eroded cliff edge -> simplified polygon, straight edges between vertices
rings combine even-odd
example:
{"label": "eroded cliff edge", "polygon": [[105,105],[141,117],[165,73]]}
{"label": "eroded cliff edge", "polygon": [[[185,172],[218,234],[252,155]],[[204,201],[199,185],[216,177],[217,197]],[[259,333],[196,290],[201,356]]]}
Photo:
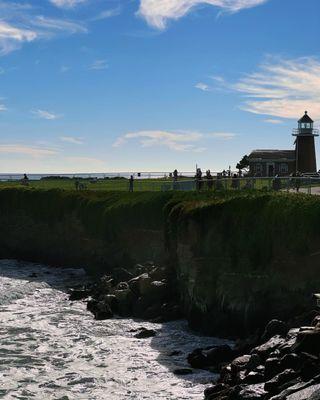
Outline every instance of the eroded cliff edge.
{"label": "eroded cliff edge", "polygon": [[216,335],[244,335],[262,326],[272,318],[287,319],[310,307],[312,293],[320,289],[320,199],[314,196],[265,193],[159,193],[117,193],[79,192],[56,190],[2,189],[0,193],[0,258],[15,258],[56,265],[85,267],[90,273],[104,275],[116,267],[129,267],[135,263],[150,260],[170,268],[176,281],[182,308],[194,328]]}

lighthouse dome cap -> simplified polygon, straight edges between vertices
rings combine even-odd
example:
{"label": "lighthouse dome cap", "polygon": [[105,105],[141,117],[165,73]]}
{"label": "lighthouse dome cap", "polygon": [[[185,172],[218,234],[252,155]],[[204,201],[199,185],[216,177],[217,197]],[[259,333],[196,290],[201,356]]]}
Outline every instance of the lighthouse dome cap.
{"label": "lighthouse dome cap", "polygon": [[303,117],[297,122],[301,123],[312,123],[314,122],[309,116],[307,111],[305,111],[305,113]]}

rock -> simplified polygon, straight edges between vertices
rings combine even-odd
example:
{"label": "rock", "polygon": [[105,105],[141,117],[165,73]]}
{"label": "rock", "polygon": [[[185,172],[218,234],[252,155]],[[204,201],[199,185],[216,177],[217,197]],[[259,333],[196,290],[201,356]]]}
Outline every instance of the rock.
{"label": "rock", "polygon": [[280,361],[280,366],[282,370],[287,369],[292,369],[296,371],[301,367],[301,361],[300,357],[296,354],[295,353],[291,353],[283,356]]}
{"label": "rock", "polygon": [[93,313],[96,320],[104,320],[109,319],[113,317],[113,313],[110,307],[107,303],[95,300],[89,300],[87,304],[87,309]]}
{"label": "rock", "polygon": [[265,374],[254,371],[250,371],[246,376],[243,381],[243,383],[248,384],[256,384],[264,382],[264,375]]}
{"label": "rock", "polygon": [[241,388],[238,394],[237,399],[242,400],[260,400],[265,399],[266,394],[267,394],[265,390],[264,389],[264,385],[262,384],[253,384],[255,385],[250,385],[242,387]]}
{"label": "rock", "polygon": [[122,282],[126,282],[133,278],[134,276],[131,272],[124,268],[114,268],[112,272],[113,277],[116,283]]}
{"label": "rock", "polygon": [[148,274],[149,273],[144,273],[132,279],[128,282],[129,285],[131,290],[138,296],[143,296],[149,292],[152,280]]}
{"label": "rock", "polygon": [[130,289],[129,286],[130,285],[126,282],[121,282],[117,284],[116,289],[117,290],[126,290]]}
{"label": "rock", "polygon": [[140,339],[148,338],[156,336],[157,332],[155,330],[149,329],[151,330],[147,329],[143,328],[145,329],[140,330],[142,331],[138,333],[133,337]]}
{"label": "rock", "polygon": [[247,365],[249,362],[251,358],[251,355],[245,355],[238,357],[231,362],[231,371],[234,373],[236,373],[242,370],[245,370]]}
{"label": "rock", "polygon": [[90,295],[90,291],[86,289],[74,289],[70,291],[69,300],[72,301],[77,301],[85,299],[89,297]]}
{"label": "rock", "polygon": [[194,372],[190,369],[186,368],[179,368],[181,369],[176,369],[172,372],[176,375],[188,375],[193,373]]}
{"label": "rock", "polygon": [[284,336],[288,333],[288,328],[286,324],[279,320],[275,319],[273,320],[272,320],[268,323],[262,336],[262,340],[266,341],[275,336],[276,335]]}
{"label": "rock", "polygon": [[285,339],[280,336],[281,335],[277,335],[273,337],[269,340],[269,341],[253,349],[252,352],[257,354],[263,359],[267,359],[270,354],[277,349],[280,345],[285,344]]}
{"label": "rock", "polygon": [[204,369],[210,366],[216,366],[222,363],[230,361],[234,355],[233,350],[227,345],[223,345],[221,346],[215,346],[211,348],[205,349],[196,349],[188,355],[187,359],[189,363],[193,368]]}
{"label": "rock", "polygon": [[318,329],[310,327],[310,329],[303,329],[298,333],[297,340],[293,347],[293,351],[297,352],[297,353],[301,352],[305,352],[316,355],[319,355],[320,351],[320,329]]}
{"label": "rock", "polygon": [[133,305],[136,300],[135,296],[129,287],[124,288],[126,289],[120,290],[114,290],[113,293],[116,299],[117,303],[117,307],[119,315],[126,317],[131,316],[132,314]]}
{"label": "rock", "polygon": [[278,358],[268,358],[265,363],[265,380],[267,380],[267,381],[271,379],[279,373],[281,372],[280,361]]}
{"label": "rock", "polygon": [[149,272],[149,276],[151,277],[153,281],[161,281],[167,278],[167,275],[166,268],[155,267]]}
{"label": "rock", "polygon": [[288,369],[287,369],[264,384],[264,390],[271,394],[276,394],[279,392],[279,388],[284,384],[291,381],[292,380],[298,376],[298,375],[294,370]]}
{"label": "rock", "polygon": [[216,385],[208,388],[204,391],[205,400],[218,400],[227,399],[230,393],[230,387],[224,384],[220,384],[217,384]]}
{"label": "rock", "polygon": [[164,303],[161,307],[161,314],[162,322],[165,322],[174,321],[182,318],[182,313],[180,308],[179,305],[178,305],[174,303]]}

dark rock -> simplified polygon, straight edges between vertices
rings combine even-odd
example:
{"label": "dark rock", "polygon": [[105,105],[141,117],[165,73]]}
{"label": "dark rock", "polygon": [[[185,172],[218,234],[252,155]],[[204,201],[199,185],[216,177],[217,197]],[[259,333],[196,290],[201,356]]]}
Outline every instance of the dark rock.
{"label": "dark rock", "polygon": [[297,352],[297,353],[301,352],[305,352],[316,355],[319,355],[320,351],[320,329],[312,328],[308,328],[310,329],[303,329],[298,333],[297,340],[294,346],[293,347],[293,351]]}
{"label": "dark rock", "polygon": [[72,301],[77,301],[85,299],[89,297],[90,295],[90,291],[86,289],[75,289],[70,291],[69,300]]}
{"label": "dark rock", "polygon": [[264,382],[264,374],[258,372],[252,371],[247,374],[243,381],[243,383],[248,384],[256,384]]}
{"label": "dark rock", "polygon": [[267,380],[267,381],[271,379],[279,373],[281,372],[280,360],[277,358],[268,358],[265,363],[265,380]]}
{"label": "dark rock", "polygon": [[30,274],[29,277],[32,278],[36,278],[39,276],[34,272]]}
{"label": "dark rock", "polygon": [[271,394],[275,394],[279,393],[279,388],[284,384],[291,381],[299,375],[293,370],[289,369],[287,369],[264,384],[264,390]]}
{"label": "dark rock", "polygon": [[272,320],[268,323],[262,336],[262,340],[266,341],[275,336],[276,335],[284,336],[288,333],[288,328],[286,324],[282,321],[275,319],[273,320]]}
{"label": "dark rock", "polygon": [[190,369],[186,368],[179,368],[181,369],[176,369],[172,372],[176,375],[188,375],[193,373],[194,372]]}
{"label": "dark rock", "polygon": [[161,281],[167,278],[167,273],[166,268],[155,267],[149,272],[149,276],[151,277],[153,281]]}
{"label": "dark rock", "polygon": [[114,290],[113,293],[115,297],[117,302],[118,314],[124,317],[128,317],[132,315],[133,305],[136,300],[135,296],[129,287],[126,288],[122,290]]}
{"label": "dark rock", "polygon": [[180,308],[179,305],[172,303],[164,303],[161,307],[161,312],[162,322],[166,322],[173,321],[183,318],[181,317],[183,316]]}
{"label": "dark rock", "polygon": [[265,399],[267,393],[264,389],[264,385],[263,383],[261,384],[256,384],[240,387],[240,390],[236,398],[238,400],[260,400]]}
{"label": "dark rock", "polygon": [[156,336],[157,332],[155,330],[149,329],[151,330],[145,329],[142,330],[133,337],[140,339],[148,338]]}
{"label": "dark rock", "polygon": [[263,359],[267,359],[272,352],[276,350],[279,346],[285,343],[285,339],[278,335],[272,337],[269,341],[253,349],[252,352],[257,354]]}
{"label": "dark rock", "polygon": [[128,290],[129,288],[129,284],[126,282],[121,282],[117,284],[116,289],[117,290]]}
{"label": "dark rock", "polygon": [[292,369],[296,371],[301,367],[301,359],[298,355],[294,353],[290,353],[283,356],[280,361],[280,366],[282,370],[288,369]]}
{"label": "dark rock", "polygon": [[229,386],[228,386],[224,384],[217,384],[213,386],[206,389],[205,389],[204,393],[205,399],[212,399],[214,398],[213,395],[217,394],[229,389]]}
{"label": "dark rock", "polygon": [[187,359],[190,365],[194,368],[204,369],[210,366],[216,366],[223,363],[230,361],[234,355],[233,350],[227,345],[223,345],[221,346],[215,346],[211,348],[205,349],[197,349],[188,355]]}
{"label": "dark rock", "polygon": [[124,268],[114,268],[112,272],[113,277],[116,283],[122,282],[126,282],[133,278],[134,276],[131,272]]}
{"label": "dark rock", "polygon": [[234,373],[238,372],[242,370],[245,370],[247,365],[249,362],[251,358],[251,355],[245,355],[238,357],[231,362],[231,371]]}
{"label": "dark rock", "polygon": [[290,321],[288,325],[293,328],[298,327],[310,325],[315,318],[319,315],[319,311],[317,310],[312,310],[296,317]]}
{"label": "dark rock", "polygon": [[102,302],[95,300],[89,300],[87,304],[87,309],[91,312],[92,312],[96,320],[104,320],[109,319],[113,317],[113,313],[108,304],[104,302]]}

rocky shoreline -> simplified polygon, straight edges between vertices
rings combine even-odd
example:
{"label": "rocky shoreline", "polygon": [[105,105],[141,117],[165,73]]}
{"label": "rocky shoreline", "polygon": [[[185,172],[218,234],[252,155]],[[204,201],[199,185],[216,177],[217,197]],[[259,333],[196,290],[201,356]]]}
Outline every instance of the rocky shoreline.
{"label": "rocky shoreline", "polygon": [[205,390],[205,400],[316,400],[320,399],[320,312],[315,310],[286,323],[274,319],[268,323],[263,334],[246,340],[237,342],[234,348],[225,346],[208,349],[197,349],[189,355],[188,360],[191,366],[198,368],[208,368],[221,374],[215,385]]}
{"label": "rocky shoreline", "polygon": [[[233,347],[227,345],[196,349],[187,356],[190,369],[177,370],[176,373],[182,375],[192,373],[193,369],[206,369],[221,375],[215,384],[205,390],[204,396],[206,400],[293,400],[320,399],[320,310],[314,310],[287,322],[273,320],[269,322],[263,332],[259,332],[246,339],[237,340]],[[111,319],[115,314],[124,317],[132,317],[159,323],[176,320],[183,317],[179,305],[175,277],[165,268],[156,266],[151,262],[143,265],[139,264],[129,270],[122,268],[115,269],[111,275],[104,276],[96,282],[86,286],[71,289],[70,300],[86,300],[88,309],[97,320]],[[155,336],[157,331],[141,328],[135,332],[135,337],[142,339]]]}

